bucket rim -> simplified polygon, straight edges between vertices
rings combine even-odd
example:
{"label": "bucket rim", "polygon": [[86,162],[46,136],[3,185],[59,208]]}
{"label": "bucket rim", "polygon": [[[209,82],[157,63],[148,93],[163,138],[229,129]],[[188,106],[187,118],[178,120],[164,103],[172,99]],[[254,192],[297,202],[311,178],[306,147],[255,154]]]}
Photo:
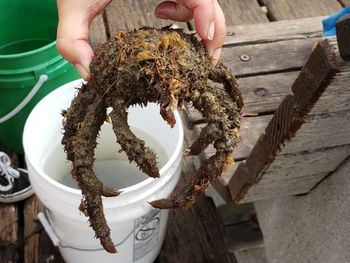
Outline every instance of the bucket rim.
{"label": "bucket rim", "polygon": [[50,49],[51,48],[56,46],[56,40],[55,40],[51,42],[50,43],[43,46],[39,48],[34,49],[32,50],[19,53],[14,54],[10,54],[2,55],[0,53],[0,59],[16,59],[25,57],[35,55],[39,53],[43,52]]}
{"label": "bucket rim", "polygon": [[[40,176],[42,178],[55,187],[66,192],[74,195],[81,196],[82,192],[81,189],[76,189],[65,185],[58,182],[47,175],[40,166],[40,163],[36,162],[33,162],[32,158],[27,154],[27,143],[30,139],[28,137],[30,133],[29,126],[32,115],[48,100],[54,98],[61,98],[60,93],[64,93],[68,89],[73,89],[79,87],[84,83],[85,80],[79,79],[67,83],[59,87],[53,91],[40,101],[33,109],[29,115],[26,122],[24,127],[23,138],[23,146],[25,154],[26,160],[32,167]],[[176,122],[175,129],[177,126],[178,132],[178,140],[175,148],[172,154],[165,164],[159,169],[160,177],[158,178],[154,178],[150,177],[140,182],[130,186],[124,188],[118,189],[124,193],[129,193],[146,187],[146,186],[158,183],[165,183],[171,179],[168,175],[162,178],[162,174],[166,174],[168,170],[171,170],[173,164],[178,160],[178,156],[183,154],[182,153],[184,138],[184,128],[182,120],[179,112],[175,109],[174,114]],[[103,197],[104,201],[112,200],[118,197],[109,197],[107,198]]]}

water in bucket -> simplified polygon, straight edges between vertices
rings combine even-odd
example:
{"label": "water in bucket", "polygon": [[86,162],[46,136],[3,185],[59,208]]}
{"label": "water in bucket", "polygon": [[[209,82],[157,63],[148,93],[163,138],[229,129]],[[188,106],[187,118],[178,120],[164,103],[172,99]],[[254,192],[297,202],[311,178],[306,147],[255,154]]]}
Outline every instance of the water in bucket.
{"label": "water in bucket", "polygon": [[25,126],[23,142],[30,180],[37,196],[47,209],[44,217],[40,216],[45,223],[46,229],[67,263],[94,262],[152,263],[159,253],[164,239],[168,215],[168,210],[153,209],[147,202],[158,199],[168,197],[174,189],[180,177],[181,170],[183,135],[183,126],[179,113],[175,111],[176,126],[171,129],[159,114],[159,106],[150,103],[146,108],[135,107],[129,109],[128,121],[133,131],[141,138],[145,140],[147,145],[157,152],[160,171],[160,178],[155,179],[142,174],[126,160],[125,153],[119,151],[115,136],[110,124],[104,124],[101,129],[97,148],[95,152],[96,162],[95,170],[102,181],[107,180],[108,185],[117,187],[123,191],[118,197],[103,198],[104,212],[111,231],[111,236],[118,250],[118,254],[110,254],[104,251],[91,228],[87,219],[78,209],[82,198],[81,191],[71,186],[73,182],[69,181],[71,165],[66,158],[60,143],[62,136],[62,120],[61,111],[69,106],[74,96],[76,87],[81,85],[81,81],[73,81],[57,89],[40,101],[30,114]]}
{"label": "water in bucket", "polygon": [[[94,172],[105,185],[119,189],[125,188],[139,183],[148,178],[148,176],[141,171],[134,162],[130,163],[125,153],[118,151],[121,149],[119,145],[114,142],[115,136],[110,124],[105,124],[102,129],[103,136],[106,136],[112,139],[108,146],[103,144],[100,139],[96,150],[97,154],[97,158],[94,164]],[[76,183],[73,179],[71,173],[72,166],[71,163],[66,161],[66,155],[63,150],[63,146],[59,144],[53,148],[52,152],[47,154],[47,158],[43,161],[44,163],[43,171],[58,182],[72,188],[78,189]],[[146,143],[150,147],[156,152],[158,165],[159,169],[163,166],[169,158],[164,148],[151,135],[146,133],[139,129],[133,128],[133,131],[137,137],[142,138]],[[103,150],[98,148],[102,143]]]}
{"label": "water in bucket", "polygon": [[16,153],[23,153],[22,140],[23,127],[28,115],[35,105],[46,95],[63,84],[80,77],[75,68],[60,56],[56,48],[56,32],[58,21],[58,14],[55,0],[1,0],[0,5],[1,12],[0,21],[0,124],[0,143]]}

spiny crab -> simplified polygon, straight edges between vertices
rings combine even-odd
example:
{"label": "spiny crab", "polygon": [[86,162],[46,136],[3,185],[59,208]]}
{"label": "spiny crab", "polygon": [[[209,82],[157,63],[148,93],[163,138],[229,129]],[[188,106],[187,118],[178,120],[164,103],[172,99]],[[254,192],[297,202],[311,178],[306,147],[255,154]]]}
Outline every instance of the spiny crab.
{"label": "spiny crab", "polygon": [[[151,101],[159,104],[161,117],[172,127],[175,125],[174,110],[183,108],[185,103],[191,103],[202,115],[207,124],[189,149],[185,151],[185,156],[198,155],[212,142],[217,152],[203,162],[190,183],[167,199],[154,200],[149,202],[153,207],[162,209],[188,207],[205,191],[211,181],[218,177],[232,161],[232,153],[238,137],[240,124],[240,112],[243,105],[242,97],[233,74],[220,63],[216,64],[209,58],[203,45],[193,34],[186,34],[181,30],[167,27],[162,29],[144,28],[130,32],[118,32],[115,38],[110,39],[99,47],[91,64],[91,80],[82,86],[68,109],[64,114],[64,133],[62,141],[68,158],[73,164],[72,175],[82,192],[83,198],[79,209],[89,217],[90,224],[105,250],[111,253],[117,252],[110,236],[110,230],[105,220],[101,196],[112,197],[120,194],[119,190],[104,185],[93,172],[94,152],[97,137],[101,126],[108,117],[110,119],[118,142],[130,161],[134,161],[143,172],[152,177],[159,177],[156,154],[143,141],[136,137],[130,129],[127,119],[127,108],[133,105],[145,106]],[[113,110],[107,115],[109,106]]]}

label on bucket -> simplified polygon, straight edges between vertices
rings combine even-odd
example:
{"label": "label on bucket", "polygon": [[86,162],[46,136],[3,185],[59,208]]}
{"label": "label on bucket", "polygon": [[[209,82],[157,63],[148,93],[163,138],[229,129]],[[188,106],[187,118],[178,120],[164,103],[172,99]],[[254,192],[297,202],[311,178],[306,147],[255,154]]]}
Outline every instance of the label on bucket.
{"label": "label on bucket", "polygon": [[160,217],[161,217],[160,210],[156,209],[149,212],[149,213],[141,217],[134,220],[134,239],[133,260],[135,261],[139,260],[154,248],[158,246],[159,239]]}

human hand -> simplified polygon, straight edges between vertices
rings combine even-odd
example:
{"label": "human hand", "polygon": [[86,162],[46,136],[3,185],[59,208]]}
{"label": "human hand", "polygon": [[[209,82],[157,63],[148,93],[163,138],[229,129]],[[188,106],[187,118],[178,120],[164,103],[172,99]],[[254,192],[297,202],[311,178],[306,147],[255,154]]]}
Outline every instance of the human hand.
{"label": "human hand", "polygon": [[57,40],[56,44],[59,52],[63,57],[75,66],[83,79],[88,81],[90,78],[90,73],[89,66],[94,54],[92,49],[88,42],[89,31],[89,26],[94,17],[102,11],[112,0],[57,0],[57,4],[59,16],[59,22],[57,32]]}
{"label": "human hand", "polygon": [[[75,66],[83,79],[90,80],[90,73],[89,66],[94,54],[90,45],[88,44],[89,26],[94,17],[102,11],[112,0],[57,0],[57,4],[59,16],[59,22],[57,32],[57,40],[56,44],[59,52],[63,57]],[[216,60],[220,58],[221,49],[226,33],[225,19],[221,8],[216,0],[177,0],[177,2],[169,1],[163,2],[156,7],[155,12],[156,16],[163,19],[169,19],[177,21],[187,21],[194,18],[196,30],[203,41],[208,51],[208,54]]]}
{"label": "human hand", "polygon": [[155,13],[158,18],[185,22],[194,18],[195,27],[197,32],[202,39],[210,56],[217,60],[220,58],[221,50],[226,34],[225,18],[222,10],[217,0],[177,0],[175,1],[165,1],[159,4],[155,9]]}

